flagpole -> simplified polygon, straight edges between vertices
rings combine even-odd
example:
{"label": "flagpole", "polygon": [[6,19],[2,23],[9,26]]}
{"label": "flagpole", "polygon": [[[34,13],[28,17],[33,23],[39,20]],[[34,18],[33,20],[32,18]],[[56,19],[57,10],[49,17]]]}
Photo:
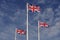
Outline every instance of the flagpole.
{"label": "flagpole", "polygon": [[16,31],[17,29],[15,27],[15,40],[16,40]]}
{"label": "flagpole", "polygon": [[38,20],[38,40],[40,40],[40,31],[39,28],[40,30],[39,22]]}
{"label": "flagpole", "polygon": [[26,6],[27,6],[27,32],[26,37],[27,35],[27,40],[28,40],[28,2]]}

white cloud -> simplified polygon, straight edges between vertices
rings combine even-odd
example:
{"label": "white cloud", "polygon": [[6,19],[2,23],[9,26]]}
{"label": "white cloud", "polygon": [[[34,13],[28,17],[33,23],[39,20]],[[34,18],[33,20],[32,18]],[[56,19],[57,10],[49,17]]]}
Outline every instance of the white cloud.
{"label": "white cloud", "polygon": [[4,16],[4,13],[0,11],[0,16]]}
{"label": "white cloud", "polygon": [[38,0],[38,3],[43,3],[44,5],[45,1],[46,0]]}
{"label": "white cloud", "polygon": [[57,33],[60,33],[59,29],[60,31],[60,22],[57,22],[55,26],[51,27],[49,31],[48,29],[48,35],[49,37],[53,37],[57,35],[59,34]]}
{"label": "white cloud", "polygon": [[[16,25],[9,25],[4,28],[3,26],[3,30],[0,30],[3,32],[0,32],[0,38],[4,40],[9,40],[10,39],[14,40],[15,33],[15,29]],[[0,26],[0,28],[1,28],[1,27]]]}
{"label": "white cloud", "polygon": [[58,7],[60,10],[60,5]]}

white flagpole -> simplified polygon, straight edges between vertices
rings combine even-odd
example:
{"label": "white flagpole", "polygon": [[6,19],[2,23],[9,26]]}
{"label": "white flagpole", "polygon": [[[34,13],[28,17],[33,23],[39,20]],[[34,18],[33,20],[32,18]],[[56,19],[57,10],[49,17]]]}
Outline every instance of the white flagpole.
{"label": "white flagpole", "polygon": [[40,40],[40,31],[39,28],[40,30],[39,22],[38,20],[38,40]]}
{"label": "white flagpole", "polygon": [[28,40],[28,2],[26,6],[27,8],[27,32],[26,37],[27,35],[27,40]]}
{"label": "white flagpole", "polygon": [[17,29],[15,27],[15,40],[16,40],[16,31]]}

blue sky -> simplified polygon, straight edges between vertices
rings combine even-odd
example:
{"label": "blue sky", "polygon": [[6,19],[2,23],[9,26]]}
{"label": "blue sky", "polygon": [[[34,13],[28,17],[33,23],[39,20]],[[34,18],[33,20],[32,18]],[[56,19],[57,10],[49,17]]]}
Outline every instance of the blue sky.
{"label": "blue sky", "polygon": [[[0,40],[16,40],[14,39],[15,35],[15,29],[16,27],[20,29],[26,30],[26,16],[27,18],[26,13],[26,5],[27,1],[28,3],[40,6],[41,10],[41,12],[40,13],[34,12],[36,13],[32,13],[30,10],[29,13],[29,40],[38,40],[38,38],[37,33],[38,35],[37,31],[38,33],[37,24],[38,19],[39,20],[45,22],[46,22],[50,25],[49,26],[48,28],[40,28],[40,36],[41,40],[60,40],[60,0],[0,0]],[[21,35],[17,34],[17,40],[26,40],[26,35]],[[17,10],[17,11],[16,12],[16,10]]]}

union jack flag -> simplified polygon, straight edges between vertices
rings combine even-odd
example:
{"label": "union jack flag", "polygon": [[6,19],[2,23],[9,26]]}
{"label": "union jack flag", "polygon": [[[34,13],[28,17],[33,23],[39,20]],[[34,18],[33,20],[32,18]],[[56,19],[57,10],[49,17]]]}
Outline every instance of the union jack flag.
{"label": "union jack flag", "polygon": [[17,29],[16,32],[21,35],[27,34],[26,33],[26,31],[21,29]]}
{"label": "union jack flag", "polygon": [[40,7],[38,6],[32,5],[28,5],[28,10],[32,10],[30,11],[34,12],[37,11],[35,12],[40,12]]}
{"label": "union jack flag", "polygon": [[39,26],[42,27],[40,26],[47,27],[48,27],[48,24],[45,22],[39,22]]}

